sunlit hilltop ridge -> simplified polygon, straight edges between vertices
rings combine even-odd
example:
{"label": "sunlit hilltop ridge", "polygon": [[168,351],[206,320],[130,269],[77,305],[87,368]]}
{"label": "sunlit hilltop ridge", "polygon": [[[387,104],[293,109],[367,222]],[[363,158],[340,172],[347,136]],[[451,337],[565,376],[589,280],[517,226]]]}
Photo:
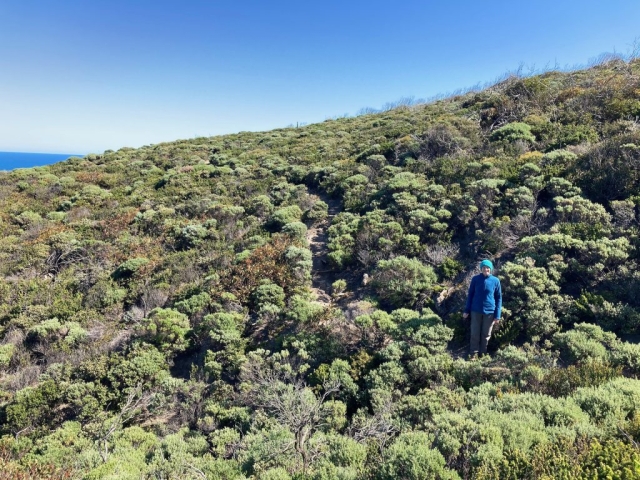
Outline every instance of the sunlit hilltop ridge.
{"label": "sunlit hilltop ridge", "polygon": [[[508,78],[486,89],[436,101],[295,128],[190,139],[88,155],[44,167],[0,173],[0,469],[8,478],[359,479],[640,478],[640,295],[640,61],[612,59],[585,70]],[[466,359],[468,327],[461,319],[469,282],[484,257],[492,260],[504,291],[503,321],[489,343],[490,356]]]}

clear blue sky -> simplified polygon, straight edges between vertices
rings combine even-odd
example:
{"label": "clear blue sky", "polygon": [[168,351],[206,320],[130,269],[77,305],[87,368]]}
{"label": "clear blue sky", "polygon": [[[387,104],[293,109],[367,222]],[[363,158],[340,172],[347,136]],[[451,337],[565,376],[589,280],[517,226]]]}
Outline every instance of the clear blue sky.
{"label": "clear blue sky", "polygon": [[490,81],[522,64],[528,68],[567,67],[586,63],[603,52],[630,53],[634,40],[640,37],[640,0],[470,1],[335,1],[149,0],[0,0],[0,151],[86,153],[192,137],[282,127],[299,122],[316,122],[410,96],[427,97]]}

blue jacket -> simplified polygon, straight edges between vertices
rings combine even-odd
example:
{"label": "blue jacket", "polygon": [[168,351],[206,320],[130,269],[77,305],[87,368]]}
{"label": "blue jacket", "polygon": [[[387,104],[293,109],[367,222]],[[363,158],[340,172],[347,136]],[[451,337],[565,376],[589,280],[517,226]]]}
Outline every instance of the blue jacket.
{"label": "blue jacket", "polygon": [[493,314],[495,319],[500,319],[501,314],[502,300],[501,286],[498,278],[492,275],[486,277],[482,274],[478,274],[472,278],[470,285],[465,309],[464,313],[476,312],[486,314]]}

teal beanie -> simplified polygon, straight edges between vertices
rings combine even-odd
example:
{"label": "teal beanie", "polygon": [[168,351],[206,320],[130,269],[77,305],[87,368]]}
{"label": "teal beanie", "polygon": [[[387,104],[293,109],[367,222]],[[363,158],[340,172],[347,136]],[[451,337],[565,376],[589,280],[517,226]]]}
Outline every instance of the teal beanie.
{"label": "teal beanie", "polygon": [[480,268],[485,267],[485,266],[488,267],[493,271],[494,267],[491,261],[487,259],[484,259],[480,264]]}

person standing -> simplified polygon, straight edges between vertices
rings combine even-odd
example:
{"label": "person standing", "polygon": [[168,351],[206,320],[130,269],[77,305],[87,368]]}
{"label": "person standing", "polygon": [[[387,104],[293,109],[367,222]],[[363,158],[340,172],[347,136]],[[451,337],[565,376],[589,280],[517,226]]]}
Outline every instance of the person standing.
{"label": "person standing", "polygon": [[498,323],[501,317],[502,297],[501,287],[499,279],[492,275],[494,267],[490,260],[485,259],[480,264],[481,273],[473,277],[470,283],[466,305],[463,315],[465,319],[471,316],[470,329],[470,343],[469,356],[472,357],[478,354],[486,354],[488,344],[494,325]]}

